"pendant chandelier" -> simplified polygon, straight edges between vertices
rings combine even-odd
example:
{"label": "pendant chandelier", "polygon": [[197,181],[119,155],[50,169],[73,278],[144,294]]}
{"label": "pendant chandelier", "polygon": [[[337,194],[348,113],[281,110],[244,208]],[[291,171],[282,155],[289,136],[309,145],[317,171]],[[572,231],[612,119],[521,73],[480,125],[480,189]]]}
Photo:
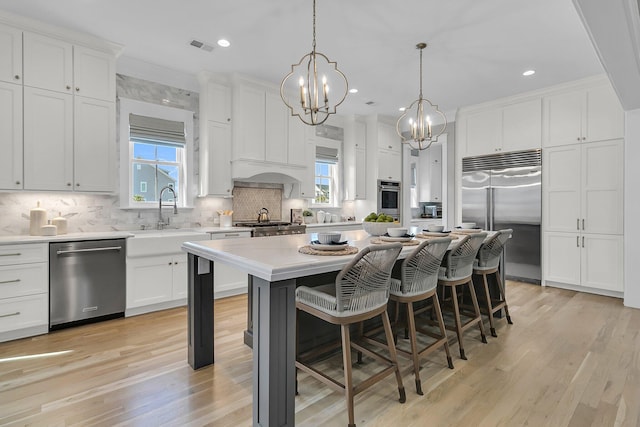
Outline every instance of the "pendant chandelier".
{"label": "pendant chandelier", "polygon": [[312,51],[308,54],[303,56],[298,63],[291,66],[291,72],[285,76],[281,83],[280,92],[282,99],[290,110],[292,116],[298,116],[305,124],[314,126],[324,123],[330,115],[336,113],[336,107],[344,101],[348,92],[348,82],[345,76],[337,67],[337,63],[330,61],[326,55],[316,51],[316,1],[313,0],[313,34]]}
{"label": "pendant chandelier", "polygon": [[[429,100],[423,97],[422,70],[423,66],[422,55],[423,49],[428,45],[425,43],[419,43],[415,46],[420,52],[420,76],[419,97],[403,110],[404,112],[397,122],[396,129],[398,134],[401,138],[403,143],[409,144],[412,149],[424,150],[429,148],[433,142],[437,142],[439,136],[445,131],[447,124],[446,116],[438,107]],[[441,129],[435,136],[432,131],[432,124],[435,118],[439,124],[444,123]]]}

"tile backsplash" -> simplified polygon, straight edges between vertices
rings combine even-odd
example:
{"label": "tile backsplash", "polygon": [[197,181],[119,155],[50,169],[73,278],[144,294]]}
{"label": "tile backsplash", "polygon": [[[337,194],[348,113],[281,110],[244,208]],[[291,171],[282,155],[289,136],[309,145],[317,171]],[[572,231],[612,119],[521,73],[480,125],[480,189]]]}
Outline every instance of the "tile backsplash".
{"label": "tile backsplash", "polygon": [[271,221],[282,220],[288,221],[290,217],[283,218],[282,213],[282,197],[283,191],[282,187],[276,188],[241,187],[237,186],[233,188],[233,221],[257,221],[258,213],[264,206],[269,212],[269,216]]}

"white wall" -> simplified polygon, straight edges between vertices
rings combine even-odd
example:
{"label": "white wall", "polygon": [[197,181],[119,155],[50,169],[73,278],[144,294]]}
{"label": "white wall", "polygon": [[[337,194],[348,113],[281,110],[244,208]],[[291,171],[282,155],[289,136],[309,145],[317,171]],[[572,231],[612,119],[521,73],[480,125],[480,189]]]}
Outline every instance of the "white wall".
{"label": "white wall", "polygon": [[625,157],[624,166],[625,172],[624,207],[624,304],[629,307],[640,308],[640,267],[637,263],[640,259],[640,214],[640,194],[638,190],[640,183],[640,169],[637,164],[640,159],[640,109],[625,112]]}

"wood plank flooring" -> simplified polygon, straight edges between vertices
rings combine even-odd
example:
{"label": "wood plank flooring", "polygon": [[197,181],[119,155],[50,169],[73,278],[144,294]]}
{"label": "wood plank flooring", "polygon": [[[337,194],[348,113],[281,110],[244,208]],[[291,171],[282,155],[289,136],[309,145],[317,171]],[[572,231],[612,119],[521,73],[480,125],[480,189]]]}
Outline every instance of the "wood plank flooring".
{"label": "wood plank flooring", "polygon": [[[640,310],[626,308],[616,299],[508,281],[509,302],[514,325],[507,325],[504,319],[497,320],[498,339],[488,336],[489,344],[481,344],[477,330],[468,333],[465,342],[468,362],[457,358],[457,345],[452,346],[455,370],[447,369],[445,356],[438,351],[429,356],[422,370],[423,397],[416,394],[409,359],[401,358],[408,401],[400,405],[393,376],[355,397],[356,423],[361,426],[640,426]],[[215,301],[215,340],[216,364],[193,372],[186,362],[186,308],[176,309],[68,329],[33,338],[0,343],[0,426],[250,426],[252,418],[252,351],[241,343],[246,319],[246,297],[240,296]],[[300,372],[295,422],[301,426],[346,426],[345,398]],[[341,375],[339,357],[323,362],[325,368]],[[356,374],[368,364],[353,367]],[[50,354],[46,357],[13,358]]]}

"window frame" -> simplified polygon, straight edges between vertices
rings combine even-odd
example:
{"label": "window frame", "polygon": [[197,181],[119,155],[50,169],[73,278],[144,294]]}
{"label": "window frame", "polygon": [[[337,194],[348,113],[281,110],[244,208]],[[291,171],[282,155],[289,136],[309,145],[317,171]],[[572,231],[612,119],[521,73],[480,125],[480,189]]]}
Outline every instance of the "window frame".
{"label": "window frame", "polygon": [[189,191],[195,178],[193,170],[194,134],[194,112],[187,110],[156,104],[124,98],[118,98],[119,114],[120,182],[120,209],[158,209],[158,201],[142,202],[136,202],[132,199],[135,193],[133,187],[133,173],[132,168],[135,161],[133,157],[133,144],[130,140],[129,127],[129,115],[133,114],[175,121],[183,122],[185,126],[185,138],[186,142],[183,149],[182,168],[180,175],[180,188],[176,189],[178,193],[178,208],[193,208],[193,193]]}
{"label": "window frame", "polygon": [[[325,138],[318,137],[314,145],[314,150],[316,146],[321,146],[336,149],[338,153],[337,156],[338,160],[333,168],[334,172],[331,182],[332,197],[329,203],[316,203],[316,199],[315,192],[310,204],[312,208],[322,209],[323,208],[341,208],[343,177],[343,168],[344,162],[342,146],[341,142]],[[315,190],[316,184],[316,178],[319,177],[316,173],[316,165],[318,163],[318,157],[314,155],[314,161],[313,184]]]}

